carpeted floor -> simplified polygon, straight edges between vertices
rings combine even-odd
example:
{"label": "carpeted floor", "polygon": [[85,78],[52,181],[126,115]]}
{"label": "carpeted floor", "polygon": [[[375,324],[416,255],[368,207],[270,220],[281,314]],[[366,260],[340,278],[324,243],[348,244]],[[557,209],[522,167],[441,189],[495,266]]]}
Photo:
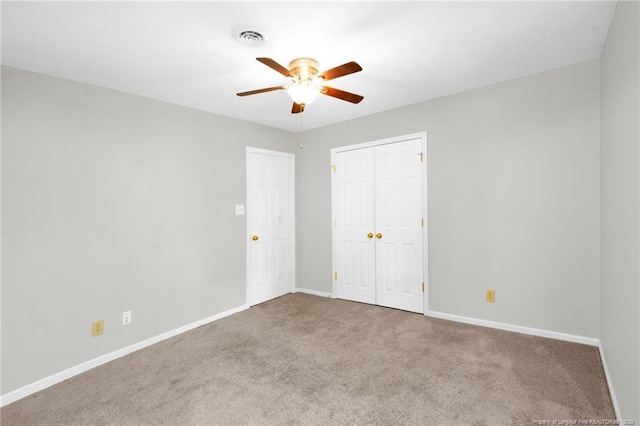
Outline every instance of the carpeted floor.
{"label": "carpeted floor", "polygon": [[536,420],[614,419],[614,414],[597,348],[583,345],[456,323],[386,308],[301,294],[291,294],[268,302],[152,346],[109,363],[9,405],[0,411],[2,425],[99,424],[127,425],[164,424],[226,425],[231,424],[415,424],[531,424]]}

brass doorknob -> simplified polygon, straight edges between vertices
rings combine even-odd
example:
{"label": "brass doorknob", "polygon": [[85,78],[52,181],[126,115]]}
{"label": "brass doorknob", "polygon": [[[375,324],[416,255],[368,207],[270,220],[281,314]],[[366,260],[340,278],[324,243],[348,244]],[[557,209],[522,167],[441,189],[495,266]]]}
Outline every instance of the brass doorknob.
{"label": "brass doorknob", "polygon": [[376,238],[381,239],[382,237],[382,233],[377,233],[376,236]]}
{"label": "brass doorknob", "polygon": [[252,238],[253,241],[256,241],[260,238],[256,235],[253,235]]}
{"label": "brass doorknob", "polygon": [[367,235],[367,236],[369,239],[373,238],[374,234],[371,232],[370,231]]}

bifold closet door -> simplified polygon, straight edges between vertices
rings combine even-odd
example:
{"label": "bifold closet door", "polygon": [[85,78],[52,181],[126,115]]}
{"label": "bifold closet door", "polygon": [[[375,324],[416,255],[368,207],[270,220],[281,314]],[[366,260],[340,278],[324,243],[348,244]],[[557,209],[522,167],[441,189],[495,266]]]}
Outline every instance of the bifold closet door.
{"label": "bifold closet door", "polygon": [[338,298],[346,299],[360,302],[374,304],[376,295],[375,281],[374,200],[374,169],[375,165],[373,148],[368,148],[339,153],[334,169],[335,173],[334,199],[336,203],[338,213],[334,223],[337,234],[337,242],[335,249],[337,271]]}
{"label": "bifold closet door", "polygon": [[418,139],[375,147],[375,175],[376,271],[376,304],[416,312],[423,312],[424,301],[422,287],[423,280],[422,205],[421,141]]}
{"label": "bifold closet door", "polygon": [[423,312],[422,215],[422,144],[420,138],[406,141],[372,147],[340,152],[335,155],[334,184],[334,226],[336,278],[337,297],[350,300],[381,305],[416,312]]}

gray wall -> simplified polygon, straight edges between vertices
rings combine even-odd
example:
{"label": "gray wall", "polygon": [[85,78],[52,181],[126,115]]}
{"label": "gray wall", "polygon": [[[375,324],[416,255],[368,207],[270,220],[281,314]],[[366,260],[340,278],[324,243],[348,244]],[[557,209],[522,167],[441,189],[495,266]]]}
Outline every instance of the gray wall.
{"label": "gray wall", "polygon": [[[2,257],[2,394],[88,360],[245,303],[245,216],[234,216],[234,204],[245,202],[245,149],[247,145],[296,153],[296,136],[290,133],[129,95],[10,68],[2,68]],[[105,319],[105,335],[91,338],[91,322]],[[127,327],[120,326],[124,310],[133,310],[133,323]]]}
{"label": "gray wall", "polygon": [[[597,338],[599,331],[599,64],[596,60],[310,131],[305,134],[305,148],[298,156],[297,168],[298,210],[298,286],[325,292],[332,291],[331,242],[330,148],[426,130],[428,142],[428,200],[430,309],[435,311]],[[496,290],[496,304],[486,304],[484,291],[490,288]]]}
{"label": "gray wall", "polygon": [[[2,79],[2,202],[3,206],[2,347],[2,394],[82,362],[245,303],[245,221],[233,215],[233,204],[244,203],[245,185],[244,148],[248,145],[297,153],[297,286],[324,292],[331,292],[330,148],[421,131],[428,133],[430,304],[435,311],[599,338],[600,308],[603,314],[602,338],[610,367],[616,361],[616,391],[627,416],[632,416],[638,388],[623,383],[625,372],[638,365],[638,356],[628,352],[629,344],[638,349],[638,243],[635,239],[635,294],[633,286],[633,259],[623,283],[610,276],[627,241],[603,235],[603,290],[600,294],[600,61],[592,61],[306,132],[304,151],[297,150],[298,135],[120,93],[4,67]],[[616,204],[628,200],[628,192],[618,193],[620,183],[637,197],[627,231],[640,237],[638,226],[638,144],[623,145],[615,132],[633,132],[631,127],[618,128],[619,113],[631,99],[617,93],[631,79],[615,82],[620,67],[633,74],[628,65],[620,65],[629,47],[621,39],[626,26],[615,22],[603,58],[602,226],[615,228],[620,219]],[[98,318],[106,320],[105,335],[91,339],[90,323]],[[121,312],[133,309],[133,324],[120,327]],[[496,289],[497,304],[484,303],[484,289]]]}
{"label": "gray wall", "polygon": [[623,418],[640,420],[640,293],[640,204],[640,82],[640,4],[636,2],[618,2],[602,56],[601,159],[601,329],[600,338]]}

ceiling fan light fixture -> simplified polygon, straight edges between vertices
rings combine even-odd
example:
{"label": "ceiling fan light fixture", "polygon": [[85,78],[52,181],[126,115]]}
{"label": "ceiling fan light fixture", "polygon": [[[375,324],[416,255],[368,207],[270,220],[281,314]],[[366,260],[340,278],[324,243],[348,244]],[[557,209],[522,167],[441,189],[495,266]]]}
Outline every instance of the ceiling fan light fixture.
{"label": "ceiling fan light fixture", "polygon": [[349,62],[322,72],[318,73],[318,61],[306,57],[294,59],[288,69],[269,57],[257,57],[256,60],[291,80],[293,84],[288,87],[283,85],[236,93],[239,97],[286,89],[293,102],[291,113],[296,114],[302,113],[307,105],[311,103],[321,94],[355,104],[363,100],[363,96],[324,85],[325,81],[331,80],[361,71],[362,67],[354,61]]}
{"label": "ceiling fan light fixture", "polygon": [[287,92],[292,99],[296,104],[303,105],[308,105],[316,99],[320,92],[319,88],[314,85],[310,80],[299,80],[288,88]]}

